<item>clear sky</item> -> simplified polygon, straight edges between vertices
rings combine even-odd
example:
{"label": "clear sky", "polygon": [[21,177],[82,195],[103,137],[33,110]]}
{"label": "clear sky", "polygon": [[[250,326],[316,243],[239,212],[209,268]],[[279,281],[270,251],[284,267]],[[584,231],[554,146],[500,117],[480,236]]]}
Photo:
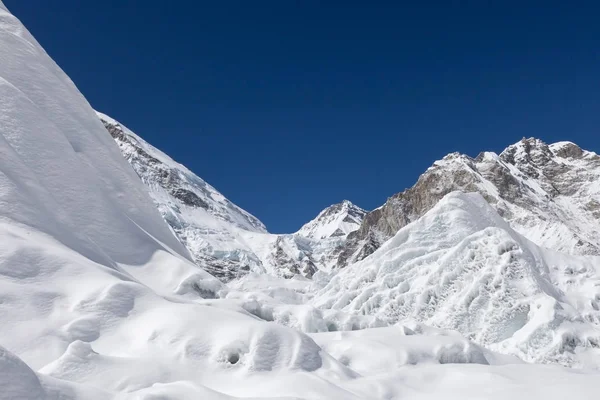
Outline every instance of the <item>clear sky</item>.
{"label": "clear sky", "polygon": [[432,162],[455,150],[474,156],[482,150],[499,151],[524,136],[536,136],[548,142],[569,140],[600,153],[600,6],[592,1],[311,1],[160,1],[3,0],[6,6],[18,16],[96,108],[112,116],[209,182],[234,202],[259,217],[272,232],[293,232],[328,205],[347,199],[369,210],[380,205],[391,195],[410,186]]}

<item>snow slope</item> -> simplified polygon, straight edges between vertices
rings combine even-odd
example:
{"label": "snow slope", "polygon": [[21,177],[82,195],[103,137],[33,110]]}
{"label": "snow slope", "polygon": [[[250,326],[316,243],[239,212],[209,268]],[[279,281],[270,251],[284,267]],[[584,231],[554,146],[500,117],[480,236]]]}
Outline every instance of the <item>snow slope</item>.
{"label": "snow slope", "polygon": [[[287,280],[251,274],[226,286],[197,266],[157,212],[147,190],[76,87],[0,1],[0,247],[0,400],[229,399],[239,398],[302,399],[497,398],[531,399],[532,394],[546,399],[591,398],[600,388],[597,372],[575,371],[556,366],[528,365],[485,349],[456,334],[412,324],[350,332],[325,332],[336,328],[377,326],[376,318],[335,309],[318,309],[304,302],[314,296],[314,286],[327,277],[318,273],[314,282],[297,276]],[[594,290],[585,273],[577,269],[579,286]],[[238,213],[243,223],[253,221],[246,214]]]}
{"label": "snow slope", "polygon": [[514,354],[527,361],[552,362],[596,368],[600,366],[600,257],[574,257],[542,249],[514,231],[478,193],[453,192],[446,196],[421,218],[403,228],[371,256],[334,274],[313,301],[316,306],[326,309],[332,308],[361,315],[373,315],[389,324],[409,320],[417,320],[429,325],[458,331],[475,342],[504,353]]}

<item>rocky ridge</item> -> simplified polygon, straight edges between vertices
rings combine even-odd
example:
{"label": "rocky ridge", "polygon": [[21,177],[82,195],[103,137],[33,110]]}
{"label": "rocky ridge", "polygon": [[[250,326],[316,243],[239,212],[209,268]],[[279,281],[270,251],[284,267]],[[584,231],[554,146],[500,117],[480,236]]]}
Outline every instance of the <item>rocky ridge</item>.
{"label": "rocky ridge", "polygon": [[490,152],[483,152],[474,158],[458,153],[452,153],[435,163],[420,177],[414,186],[389,198],[385,204],[366,215],[359,229],[349,234],[337,260],[337,267],[343,267],[363,259],[373,252],[400,229],[423,215],[448,193],[455,191],[480,193],[515,230],[540,246],[575,255],[600,255],[600,155],[584,150],[570,142],[560,142],[549,145],[536,138],[524,139],[508,147],[500,155]]}

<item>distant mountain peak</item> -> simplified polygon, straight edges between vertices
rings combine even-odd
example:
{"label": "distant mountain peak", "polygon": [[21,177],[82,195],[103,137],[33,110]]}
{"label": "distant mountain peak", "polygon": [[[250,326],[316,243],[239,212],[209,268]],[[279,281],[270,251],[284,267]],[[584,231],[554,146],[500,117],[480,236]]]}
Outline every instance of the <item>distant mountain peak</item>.
{"label": "distant mountain peak", "polygon": [[355,205],[350,200],[343,200],[342,202],[331,205],[319,213],[317,217],[303,226],[297,233],[298,235],[314,239],[322,239],[334,237],[344,238],[350,233],[359,228],[362,221],[367,212],[363,209]]}

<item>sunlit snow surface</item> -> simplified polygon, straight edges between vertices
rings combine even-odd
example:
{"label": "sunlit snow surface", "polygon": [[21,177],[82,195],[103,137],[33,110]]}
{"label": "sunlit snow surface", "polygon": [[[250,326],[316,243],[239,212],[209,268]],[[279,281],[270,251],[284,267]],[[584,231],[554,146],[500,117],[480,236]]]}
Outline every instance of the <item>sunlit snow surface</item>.
{"label": "sunlit snow surface", "polygon": [[[576,370],[554,365],[532,365],[491,351],[441,327],[450,327],[474,334],[472,339],[506,353],[529,354],[530,349],[549,359],[567,353],[566,360],[591,366],[598,357],[591,341],[597,334],[597,303],[589,302],[597,290],[597,259],[575,259],[542,252],[507,228],[476,196],[453,194],[422,220],[403,230],[370,258],[331,277],[319,272],[313,281],[304,278],[286,279],[251,274],[226,286],[195,266],[185,248],[177,241],[156,210],[145,189],[81,94],[15,18],[0,4],[0,347],[0,399],[25,399],[220,399],[243,398],[357,399],[533,399],[595,398],[600,388],[600,376],[592,370]],[[459,314],[462,306],[478,311],[497,302],[508,309],[486,315],[499,317],[514,309],[516,318],[507,332],[498,321],[486,323],[487,316],[476,312],[473,319]],[[419,311],[387,313],[375,296],[397,305],[413,302]],[[476,282],[500,283],[502,299],[496,299],[481,286],[475,294]],[[416,321],[397,323],[403,315],[438,326],[432,329]],[[407,288],[399,274],[413,274],[411,286]],[[573,347],[556,354],[552,343]],[[519,305],[529,303],[529,313],[519,313]],[[469,273],[460,274],[460,264],[470,267]],[[538,345],[531,340],[537,332],[542,333]],[[448,222],[457,229],[446,230]],[[573,338],[565,341],[565,331]]]}

